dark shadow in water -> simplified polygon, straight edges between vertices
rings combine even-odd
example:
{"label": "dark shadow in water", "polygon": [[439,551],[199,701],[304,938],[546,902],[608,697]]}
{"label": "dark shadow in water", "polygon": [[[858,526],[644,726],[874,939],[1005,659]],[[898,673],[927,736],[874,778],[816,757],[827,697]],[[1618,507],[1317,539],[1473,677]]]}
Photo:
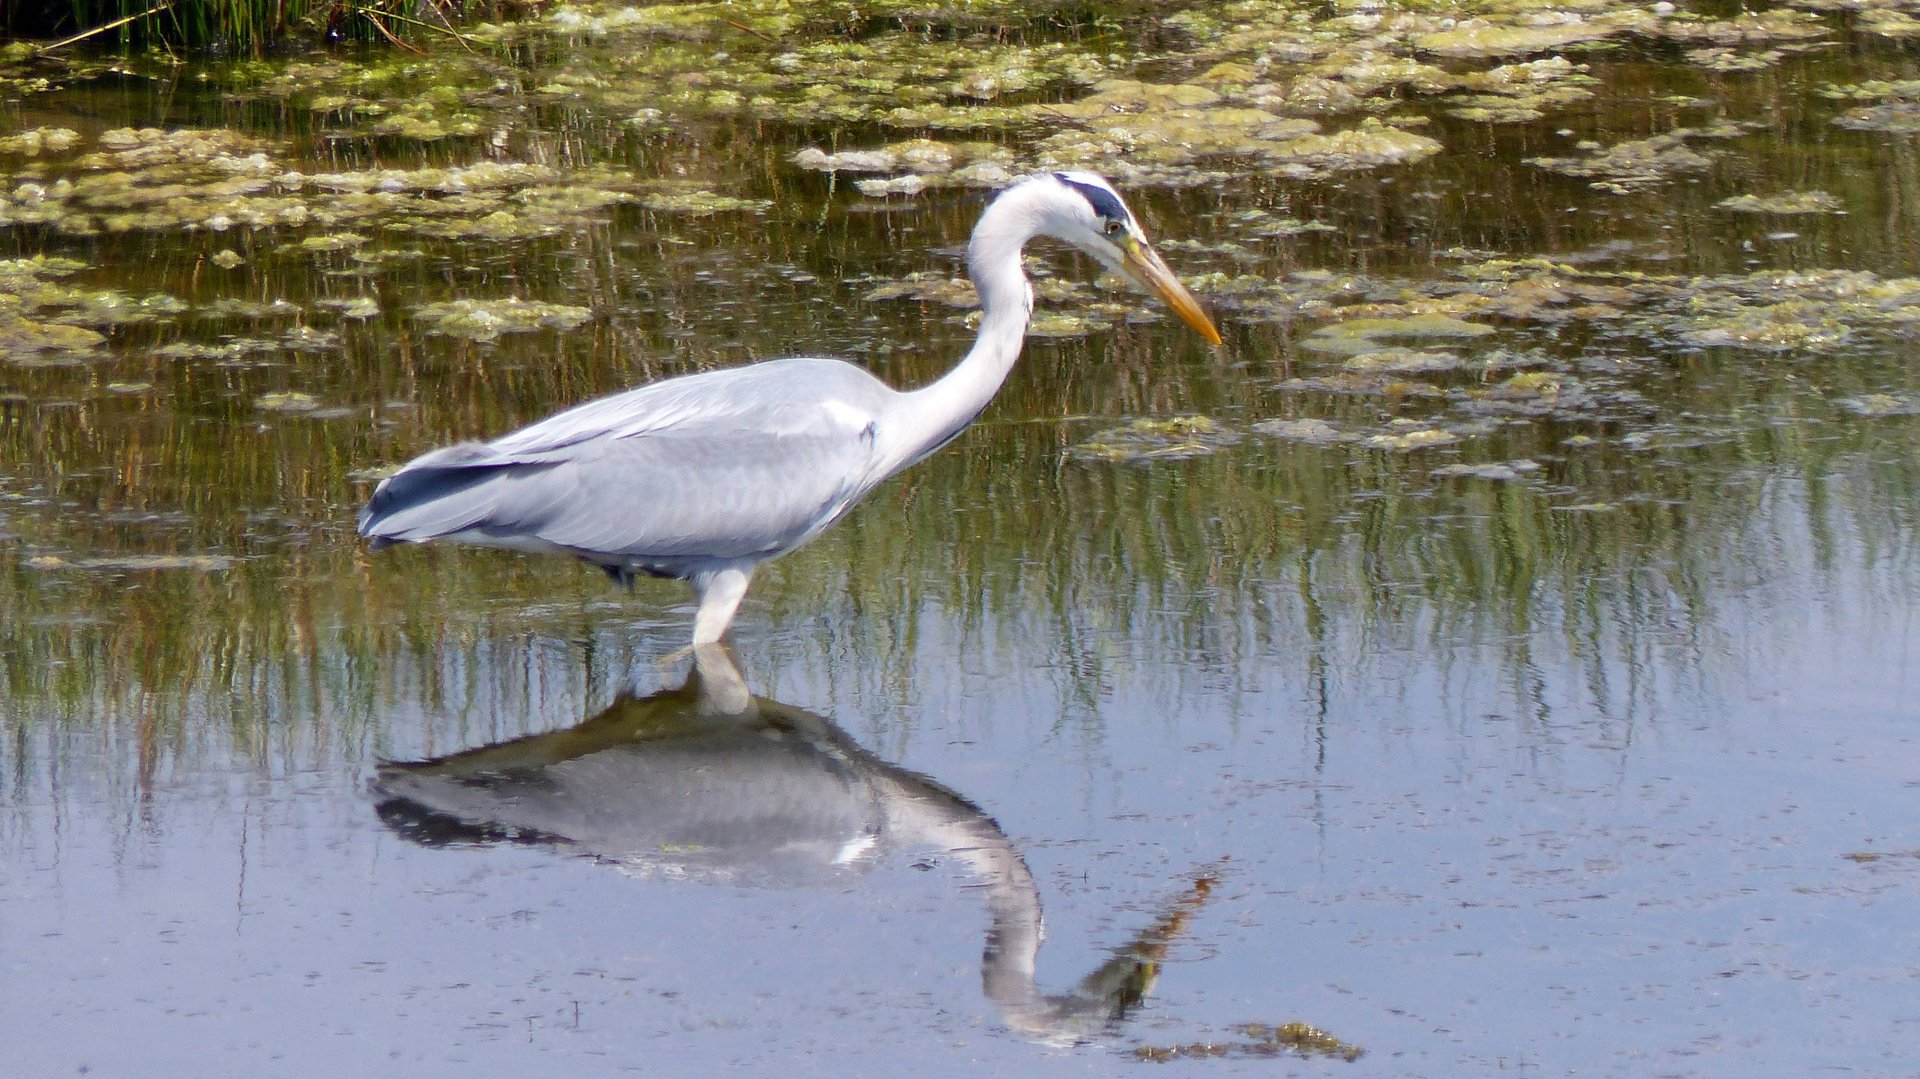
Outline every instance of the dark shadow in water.
{"label": "dark shadow in water", "polygon": [[891,851],[942,850],[959,859],[982,884],[990,918],[982,964],[983,991],[1014,1031],[1051,1042],[1072,1043],[1115,1030],[1150,991],[1167,948],[1206,899],[1215,877],[1202,871],[1152,924],[1066,993],[1047,994],[1033,980],[1043,929],[1039,891],[1020,853],[993,819],[968,799],[924,776],[876,758],[825,717],[753,695],[724,647],[699,648],[685,685],[643,697],[622,697],[578,726],[426,760],[383,764],[375,782],[379,815],[396,834],[424,846],[516,841],[569,848],[654,878],[787,887],[836,878]]}

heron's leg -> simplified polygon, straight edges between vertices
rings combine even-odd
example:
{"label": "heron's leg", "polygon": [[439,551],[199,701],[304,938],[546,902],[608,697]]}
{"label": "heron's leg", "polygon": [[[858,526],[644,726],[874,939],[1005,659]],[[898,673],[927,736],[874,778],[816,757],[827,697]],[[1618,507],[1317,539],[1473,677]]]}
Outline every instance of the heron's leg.
{"label": "heron's leg", "polygon": [[695,620],[693,642],[695,646],[717,643],[725,632],[746,592],[751,579],[751,568],[729,567],[696,575],[692,582],[698,598],[698,608]]}

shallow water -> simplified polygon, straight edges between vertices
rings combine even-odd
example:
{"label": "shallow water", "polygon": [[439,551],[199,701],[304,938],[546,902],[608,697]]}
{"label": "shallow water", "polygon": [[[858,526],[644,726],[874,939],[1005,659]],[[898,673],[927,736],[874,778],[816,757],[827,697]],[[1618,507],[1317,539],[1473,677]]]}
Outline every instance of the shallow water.
{"label": "shallow water", "polygon": [[[0,279],[0,1039],[19,1074],[701,1074],[1094,1073],[1901,1075],[1920,1071],[1915,625],[1920,161],[1897,91],[1859,84],[1920,77],[1909,39],[1862,15],[1759,24],[1723,10],[1498,57],[1339,10],[1252,5],[1079,21],[1075,12],[759,20],[751,5],[673,23],[519,30],[424,59],[339,57],[177,70],[145,60],[8,83],[4,137],[66,128],[74,138],[0,145],[6,256]],[[733,660],[676,658],[690,619],[681,585],[645,581],[630,597],[578,566],[470,549],[363,551],[351,518],[379,471],[444,441],[493,433],[644,378],[806,351],[848,356],[901,385],[929,379],[967,346],[966,310],[942,302],[982,186],[937,172],[920,195],[863,196],[853,175],[800,167],[795,150],[870,150],[912,136],[990,138],[1009,168],[1046,164],[1085,129],[1136,145],[1101,157],[1227,332],[1218,353],[1045,251],[1047,323],[983,422],[814,544],[763,571],[735,626]],[[1536,119],[1480,118],[1474,87],[1397,84],[1354,58],[1411,57],[1458,76],[1558,54],[1587,67]],[[1088,100],[1098,75],[1223,88],[1219,111],[1169,121],[1222,142],[1193,160],[1157,144],[1161,91],[1128,89],[1127,131],[989,110]],[[1344,132],[1382,114],[1440,146],[1418,161],[1332,160],[1234,126],[1252,102]],[[829,96],[766,80],[799,64],[843,80]],[[1218,63],[1244,63],[1277,90],[1238,89]],[[223,133],[174,141],[113,131],[148,126]],[[1739,197],[1817,193],[1756,214]]]}

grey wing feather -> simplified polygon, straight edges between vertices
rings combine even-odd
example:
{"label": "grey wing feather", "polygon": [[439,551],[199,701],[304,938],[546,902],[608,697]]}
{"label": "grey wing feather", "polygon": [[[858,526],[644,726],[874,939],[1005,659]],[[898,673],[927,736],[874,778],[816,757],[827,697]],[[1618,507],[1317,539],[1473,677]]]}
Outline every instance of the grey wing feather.
{"label": "grey wing feather", "polygon": [[359,529],[378,545],[450,537],[476,543],[575,553],[605,564],[630,564],[682,575],[690,562],[761,559],[804,541],[845,511],[883,477],[875,474],[874,423],[892,392],[859,369],[834,361],[794,360],[677,379],[585,404],[487,444],[463,444],[425,454],[382,483],[359,518]]}
{"label": "grey wing feather", "polygon": [[497,468],[505,465],[489,447],[476,443],[464,443],[423,455],[380,483],[367,505],[360,510],[357,519],[358,532],[371,538],[374,550],[392,544],[457,532],[475,525],[482,514],[479,502],[459,497],[495,476]]}

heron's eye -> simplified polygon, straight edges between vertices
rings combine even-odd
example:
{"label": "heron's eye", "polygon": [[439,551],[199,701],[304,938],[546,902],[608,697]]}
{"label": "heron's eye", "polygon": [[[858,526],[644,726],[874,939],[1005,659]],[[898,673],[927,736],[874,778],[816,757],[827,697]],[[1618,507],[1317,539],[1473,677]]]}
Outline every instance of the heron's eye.
{"label": "heron's eye", "polygon": [[1120,221],[1108,218],[1103,231],[1110,237],[1116,237],[1120,235],[1125,231],[1123,225]]}

